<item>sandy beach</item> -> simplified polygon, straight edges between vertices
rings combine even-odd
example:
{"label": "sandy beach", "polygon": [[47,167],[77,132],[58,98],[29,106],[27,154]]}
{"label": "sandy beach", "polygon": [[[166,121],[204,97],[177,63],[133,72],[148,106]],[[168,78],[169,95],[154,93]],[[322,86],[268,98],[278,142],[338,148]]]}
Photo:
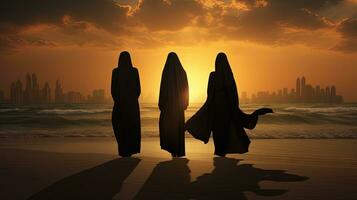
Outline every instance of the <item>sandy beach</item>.
{"label": "sandy beach", "polygon": [[0,199],[141,199],[244,199],[357,199],[356,185],[357,179],[357,140],[353,139],[257,139],[252,141],[249,153],[242,155],[230,155],[226,158],[218,158],[213,156],[213,145],[211,140],[207,145],[186,137],[186,158],[172,159],[167,152],[160,150],[158,138],[143,138],[142,143],[142,153],[130,158],[119,158],[116,154],[116,144],[114,138],[61,138],[11,139],[1,138],[0,143],[0,186],[1,190]]}

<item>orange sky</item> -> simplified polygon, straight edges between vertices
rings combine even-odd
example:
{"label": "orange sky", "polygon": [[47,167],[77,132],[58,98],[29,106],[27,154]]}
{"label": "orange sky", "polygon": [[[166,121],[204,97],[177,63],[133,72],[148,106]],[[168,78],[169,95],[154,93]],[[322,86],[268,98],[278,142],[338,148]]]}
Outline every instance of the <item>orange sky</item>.
{"label": "orange sky", "polygon": [[0,88],[7,92],[11,81],[24,78],[26,72],[37,72],[41,84],[48,79],[53,89],[56,78],[62,79],[64,91],[75,90],[88,94],[92,89],[103,88],[109,91],[112,67],[116,67],[119,53],[124,50],[130,51],[135,66],[139,69],[142,87],[141,102],[156,102],[162,70],[167,55],[171,50],[177,53],[188,75],[191,102],[202,102],[205,98],[209,72],[214,69],[215,56],[222,51],[227,54],[240,92],[245,91],[249,94],[263,90],[275,90],[285,87],[294,87],[296,77],[305,75],[309,83],[324,86],[336,84],[338,94],[342,94],[347,101],[357,101],[355,73],[357,75],[357,2],[349,0],[286,1],[270,0],[205,1],[185,0],[161,0],[123,1],[97,0],[60,1],[56,0],[46,2],[30,0],[27,11],[21,11],[16,0],[6,2],[0,8]]}

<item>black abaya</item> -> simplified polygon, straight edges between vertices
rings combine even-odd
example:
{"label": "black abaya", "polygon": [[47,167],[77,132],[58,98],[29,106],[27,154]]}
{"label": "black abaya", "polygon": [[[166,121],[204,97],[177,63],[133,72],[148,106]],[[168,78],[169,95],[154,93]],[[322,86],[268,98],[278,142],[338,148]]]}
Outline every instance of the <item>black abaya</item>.
{"label": "black abaya", "polygon": [[116,139],[118,143],[118,152],[120,156],[130,156],[133,154],[140,152],[141,132],[140,115],[138,99],[140,95],[140,83],[138,71],[137,69],[131,66],[131,61],[123,62],[131,57],[127,58],[124,54],[124,59],[122,56],[119,60],[119,66],[113,70],[112,74],[111,93],[114,101],[114,105],[112,115],[112,124]]}
{"label": "black abaya", "polygon": [[184,117],[184,112],[188,105],[188,88],[187,75],[175,53],[170,53],[168,57],[163,71],[160,88],[159,102],[160,116],[159,124],[160,138],[160,142],[161,148],[171,153],[175,157],[185,156],[185,151],[184,134],[185,130],[184,125],[185,122]]}

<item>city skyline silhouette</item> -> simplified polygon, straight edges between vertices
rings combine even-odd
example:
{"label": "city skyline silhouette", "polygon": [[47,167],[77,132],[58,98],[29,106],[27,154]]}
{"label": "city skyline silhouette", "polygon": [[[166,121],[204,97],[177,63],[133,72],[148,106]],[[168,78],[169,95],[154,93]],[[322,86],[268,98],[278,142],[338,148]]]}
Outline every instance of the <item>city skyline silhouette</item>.
{"label": "city skyline silhouette", "polygon": [[[21,78],[11,83],[8,90],[0,90],[0,103],[8,103],[20,105],[28,105],[34,103],[40,103],[44,104],[53,103],[111,103],[109,96],[105,89],[94,89],[90,94],[86,95],[79,91],[66,90],[65,92],[59,79],[57,79],[54,85],[54,91],[48,81],[44,81],[44,87],[41,89],[35,72],[30,76],[28,72],[25,78],[26,85],[23,84]],[[302,94],[302,89],[298,89],[303,83],[302,78],[306,77],[301,75],[301,81],[299,76],[296,80],[295,87],[292,87],[289,91],[288,87],[284,87],[281,89],[273,92],[265,90],[259,91],[255,93],[251,92],[250,98],[247,91],[242,88],[239,92],[239,98],[242,103],[320,103],[325,103],[338,104],[344,102],[344,97],[337,92],[337,87],[332,84],[325,87],[319,84],[315,86],[305,83],[306,93]],[[31,92],[38,93],[36,101],[31,103],[29,94]],[[155,103],[155,101],[147,101],[141,100],[142,103]],[[35,77],[35,84],[32,86],[32,77]],[[190,102],[193,103],[202,103],[203,99],[201,102]],[[297,93],[298,90],[301,92]]]}

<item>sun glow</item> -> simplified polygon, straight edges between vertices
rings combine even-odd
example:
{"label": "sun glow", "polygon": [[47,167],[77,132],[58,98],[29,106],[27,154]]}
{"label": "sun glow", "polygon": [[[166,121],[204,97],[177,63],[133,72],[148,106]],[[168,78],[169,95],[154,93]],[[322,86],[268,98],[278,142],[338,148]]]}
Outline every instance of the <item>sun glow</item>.
{"label": "sun glow", "polygon": [[178,50],[178,54],[180,58],[182,64],[186,71],[188,77],[189,87],[189,99],[190,103],[195,103],[204,102],[206,98],[207,86],[208,82],[209,74],[214,68],[215,52],[210,52],[206,49],[188,49],[184,50]]}

